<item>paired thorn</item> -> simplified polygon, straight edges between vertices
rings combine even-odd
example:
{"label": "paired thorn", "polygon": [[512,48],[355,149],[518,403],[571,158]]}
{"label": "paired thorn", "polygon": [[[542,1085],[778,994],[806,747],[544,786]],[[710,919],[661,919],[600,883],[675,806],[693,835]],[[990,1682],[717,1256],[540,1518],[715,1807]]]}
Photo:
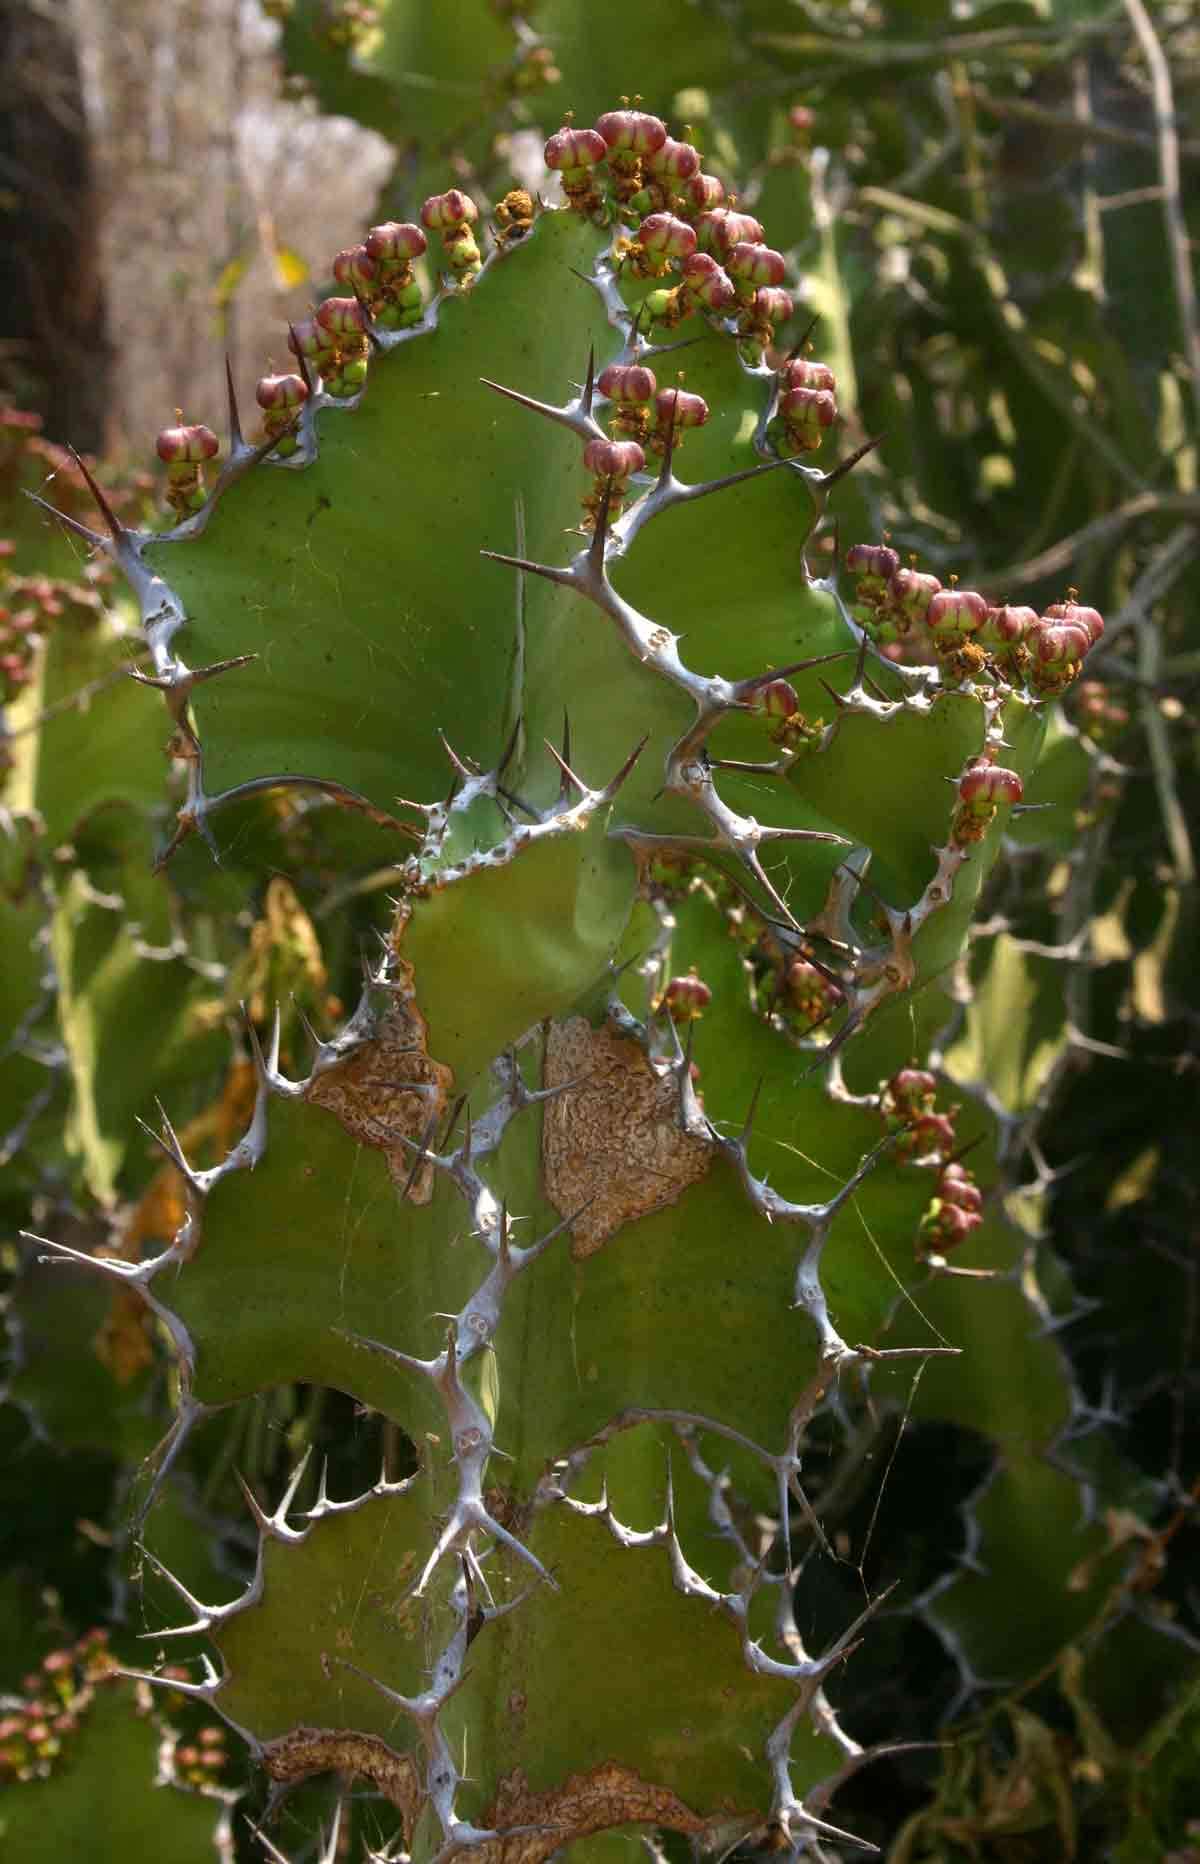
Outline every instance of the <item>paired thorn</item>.
{"label": "paired thorn", "polygon": [[245,445],[242,429],[231,360],[228,351],[225,356],[225,373],[231,456],[236,455]]}

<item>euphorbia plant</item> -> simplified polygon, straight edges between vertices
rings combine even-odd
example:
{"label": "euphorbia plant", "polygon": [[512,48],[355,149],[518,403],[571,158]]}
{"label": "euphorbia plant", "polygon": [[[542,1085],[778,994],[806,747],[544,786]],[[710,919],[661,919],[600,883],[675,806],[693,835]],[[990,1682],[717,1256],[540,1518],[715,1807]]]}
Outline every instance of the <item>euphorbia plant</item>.
{"label": "euphorbia plant", "polygon": [[[245,1126],[214,1164],[198,1164],[166,1114],[160,1139],[184,1192],[141,1207],[140,1254],[93,1256],[51,1236],[42,1247],[141,1297],[171,1340],[178,1407],[141,1512],[150,1557],[189,1610],[153,1635],[201,1652],[190,1672],[144,1676],[229,1722],[280,1790],[332,1772],[369,1803],[384,1855],[584,1856],[624,1826],[651,1826],[721,1850],[744,1838],[800,1852],[843,1837],[830,1801],[869,1759],[832,1707],[875,1604],[816,1649],[801,1634],[804,1554],[827,1541],[807,1495],[806,1453],[816,1421],[959,1349],[933,1326],[901,1344],[892,1306],[909,1284],[982,1300],[975,1278],[1010,1248],[928,1056],[961,1005],[948,989],[986,879],[1038,763],[1050,698],[1070,685],[1103,623],[1075,602],[1032,619],[913,569],[882,541],[822,566],[817,536],[862,448],[837,458],[837,385],[827,364],[776,346],[793,306],[784,258],[661,119],[626,106],[550,138],[564,206],[507,195],[490,252],[477,203],[455,187],[337,256],[335,294],[289,336],[296,369],[259,382],[262,435],[244,438],[231,396],[229,450],[183,419],[158,439],[177,525],[156,537],[127,530],[97,493],[106,531],[72,527],[121,566],[139,599],[149,663],[138,676],[165,699],[185,793],[159,864],[207,846],[254,890],[316,813],[327,899],[373,905],[380,941],[364,958],[358,1007],[317,1035],[306,1071],[251,1002],[241,1068],[253,1087]],[[414,1472],[342,1498],[321,1482],[300,1525],[300,1470],[281,1499],[249,1495],[260,1538],[254,1576],[241,1597],[207,1605],[154,1554],[155,1500],[201,1422],[254,1394],[299,1382],[350,1394],[404,1433]],[[973,1108],[995,1155],[997,1107]]]}

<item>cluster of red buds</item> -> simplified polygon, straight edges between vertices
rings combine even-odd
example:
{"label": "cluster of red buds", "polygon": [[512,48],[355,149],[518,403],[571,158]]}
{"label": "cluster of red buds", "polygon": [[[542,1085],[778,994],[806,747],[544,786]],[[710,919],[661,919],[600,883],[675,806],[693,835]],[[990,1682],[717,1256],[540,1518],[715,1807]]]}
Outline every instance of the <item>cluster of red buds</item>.
{"label": "cluster of red buds", "polygon": [[22,1694],[16,1705],[0,1715],[0,1783],[23,1782],[46,1778],[63,1752],[64,1743],[74,1734],[93,1699],[95,1686],[115,1674],[116,1666],[107,1648],[107,1631],[99,1629],[88,1632],[74,1644],[48,1653],[39,1670],[22,1679]]}
{"label": "cluster of red buds", "polygon": [[555,63],[553,51],[546,45],[527,45],[521,47],[505,74],[501,88],[503,95],[511,98],[528,96],[561,82],[562,73]]}
{"label": "cluster of red buds", "polygon": [[277,441],[273,452],[280,458],[291,457],[300,445],[295,431],[301,410],[309,395],[309,390],[302,376],[290,373],[265,375],[256,385],[256,399],[263,412],[263,433]]}
{"label": "cluster of red buds", "polygon": [[[30,682],[35,640],[46,633],[50,625],[65,618],[84,627],[95,625],[104,610],[100,595],[89,586],[41,576],[10,578],[3,587],[3,600],[0,604],[0,701],[9,702]],[[0,541],[0,562],[13,553],[13,545],[6,540]]]}
{"label": "cluster of red buds", "polygon": [[791,959],[784,972],[782,1001],[777,1007],[806,1035],[828,1022],[845,1001],[844,991],[808,957],[801,955]]}
{"label": "cluster of red buds", "polygon": [[387,222],[371,228],[361,245],[343,250],[335,257],[332,268],[336,282],[349,288],[379,326],[386,329],[406,328],[420,321],[423,311],[422,293],[413,273],[413,262],[425,253],[428,241],[421,227],[413,223]]}
{"label": "cluster of red buds", "polygon": [[951,826],[951,841],[957,846],[968,846],[983,839],[994,820],[999,806],[1018,803],[1023,797],[1023,783],[1018,773],[996,764],[990,754],[984,753],[970,763],[957,783],[959,802]]}
{"label": "cluster of red buds", "polygon": [[1099,746],[1106,746],[1114,741],[1129,724],[1130,715],[1127,707],[1113,696],[1110,689],[1099,680],[1082,680],[1073,693],[1075,721],[1080,731]]}
{"label": "cluster of red buds", "polygon": [[777,411],[783,430],[778,441],[778,451],[789,457],[819,449],[826,432],[837,420],[836,379],[827,365],[813,362],[804,357],[789,359],[780,372]]}
{"label": "cluster of red buds", "polygon": [[949,1161],[940,1169],[934,1195],[922,1217],[918,1230],[917,1251],[920,1256],[945,1255],[964,1241],[982,1222],[982,1194],[971,1173],[956,1161]]}
{"label": "cluster of red buds", "polygon": [[711,1001],[712,992],[692,967],[687,974],[671,977],[653,1003],[655,1014],[669,1014],[674,1022],[694,1021],[700,1017]]}
{"label": "cluster of red buds", "polygon": [[607,486],[610,513],[616,515],[628,490],[631,477],[645,468],[647,451],[663,454],[669,433],[677,450],[687,429],[705,425],[711,413],[704,399],[679,387],[659,389],[654,372],[642,363],[609,364],[597,378],[597,391],[610,403],[610,440],[592,439],[584,447],[584,462],[594,481],[583,501],[590,525]]}
{"label": "cluster of red buds", "polygon": [[935,575],[918,571],[913,564],[902,568],[896,550],[885,544],[852,546],[846,553],[846,566],[856,577],[856,615],[884,652],[909,636],[920,635],[950,679],[970,678],[990,666],[1006,678],[1023,682],[1041,697],[1061,695],[1077,678],[1087,654],[1104,633],[1104,622],[1096,609],[1079,604],[1072,589],[1066,602],[1050,604],[1042,614],[1027,606],[990,604],[983,594],[958,588],[953,578],[946,588]]}
{"label": "cluster of red buds", "polygon": [[901,1163],[949,1157],[956,1141],[955,1124],[959,1107],[938,1113],[935,1107],[937,1085],[935,1077],[927,1071],[910,1066],[899,1070],[880,1087],[880,1110],[887,1132],[898,1135],[892,1155]]}
{"label": "cluster of red buds", "polygon": [[225,1731],[220,1725],[210,1724],[200,1728],[192,1740],[176,1743],[173,1752],[173,1763],[176,1776],[181,1783],[202,1789],[218,1784],[222,1773],[229,1761]]}
{"label": "cluster of red buds", "polygon": [[162,430],[156,438],[157,455],[167,466],[166,501],[181,519],[201,509],[207,498],[203,468],[219,452],[219,443],[215,434],[204,424],[184,424],[181,410],[176,410],[177,425]]}
{"label": "cluster of red buds", "polygon": [[703,172],[701,154],[689,141],[671,138],[663,121],[627,104],[600,117],[593,129],[578,128],[568,122],[545,143],[545,163],[560,176],[569,206],[592,219],[617,218],[629,227],[629,237],[617,248],[622,262],[636,277],[666,281],[650,292],[639,307],[638,328],[644,332],[657,323],[671,327],[698,310],[735,319],[747,360],[757,363],[774,338],[776,327],[793,313],[793,301],[783,286],[787,269],[783,255],[765,245],[763,227],[753,216],[738,212],[719,179]]}
{"label": "cluster of red buds", "polygon": [[337,398],[348,399],[358,394],[365,384],[368,365],[368,314],[361,297],[330,296],[318,306],[313,316],[289,327],[288,347],[302,359],[311,376],[319,376],[325,393]]}
{"label": "cluster of red buds", "polygon": [[937,1082],[930,1072],[912,1066],[898,1070],[880,1089],[880,1110],[888,1132],[898,1135],[893,1154],[898,1163],[937,1167],[938,1176],[934,1193],[921,1220],[916,1241],[917,1255],[944,1254],[962,1242],[982,1222],[982,1194],[971,1172],[955,1158],[957,1105],[942,1113],[935,1109]]}
{"label": "cluster of red buds", "polygon": [[460,284],[467,284],[478,274],[482,264],[479,248],[472,230],[478,219],[478,209],[472,198],[460,189],[452,188],[444,193],[428,198],[421,208],[421,223],[426,230],[436,232],[440,237],[443,259]]}
{"label": "cluster of red buds", "polygon": [[754,704],[771,722],[770,736],[773,742],[792,752],[798,752],[812,747],[820,738],[824,730],[823,719],[809,720],[800,709],[799,697],[790,682],[783,678],[776,678],[765,683],[754,692]]}

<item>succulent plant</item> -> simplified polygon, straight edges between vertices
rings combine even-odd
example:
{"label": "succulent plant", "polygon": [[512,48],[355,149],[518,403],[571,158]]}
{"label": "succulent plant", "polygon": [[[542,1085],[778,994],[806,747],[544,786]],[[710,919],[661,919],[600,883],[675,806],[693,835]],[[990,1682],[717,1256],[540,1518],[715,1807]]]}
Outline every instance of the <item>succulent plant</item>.
{"label": "succulent plant", "polygon": [[[141,757],[162,726],[139,692],[136,779],[75,785],[33,850],[31,925],[47,915],[86,1186],[128,1209],[118,1252],[45,1224],[30,1248],[111,1290],[133,1390],[149,1390],[156,1351],[135,1302],[170,1348],[174,1419],[132,1499],[151,1644],[174,1657],[129,1667],[199,1719],[171,1753],[219,1846],[231,1841],[210,1755],[240,1742],[272,1789],[308,1816],[314,1784],[335,1776],[339,1819],[323,1857],[590,1856],[631,1826],[682,1837],[700,1854],[747,1842],[827,1858],[851,1844],[833,1796],[899,1743],[856,1737],[855,1666],[884,1628],[881,1592],[826,1626],[809,1584],[818,1561],[864,1573],[830,1535],[826,1507],[876,1453],[881,1415],[973,1432],[988,1448],[964,1559],[916,1602],[954,1659],[961,1698],[1052,1671],[1098,1626],[1179,1684],[1195,1654],[1129,1610],[1129,1554],[1079,1496],[1128,1505],[1138,1480],[1089,1424],[1057,1333],[1076,1309],[1070,1286],[1041,1246],[1041,1194],[1023,1168],[1081,1024],[1025,943],[978,912],[1020,882],[1020,851],[1101,844],[1113,761],[1058,717],[1104,627],[1076,595],[1026,611],[908,564],[886,539],[837,548],[836,517],[868,446],[842,447],[838,371],[776,339],[795,311],[786,258],[660,118],[626,104],[549,138],[566,205],[505,195],[490,232],[471,195],[454,186],[337,256],[337,289],[289,339],[296,370],[258,383],[261,432],[244,438],[231,385],[229,449],[181,418],[159,438],[173,528],[136,531],[96,486],[102,531],[68,513],[67,529],[123,572],[142,610],[141,682],[166,702],[176,810],[157,847],[156,906],[139,864],[155,814]],[[275,1424],[298,1453],[288,1480],[247,1496],[255,1542],[242,1590],[190,1569],[186,1489],[206,1430],[305,1386],[383,1418],[383,1471],[345,1496],[301,1453],[314,1440],[283,1398]],[[1085,863],[1059,918],[1060,944],[1084,936],[1097,869]],[[52,1394],[27,1353],[9,1395],[35,1415]],[[14,1294],[15,1337],[32,1337],[40,1300],[37,1275]],[[161,1171],[131,1149],[158,1092]],[[214,1054],[241,995],[245,1015],[225,1080]],[[269,1826],[262,1853],[286,1860],[305,1840]],[[97,903],[97,877],[120,876],[120,915]],[[150,1032],[140,1069],[128,1055],[135,1018]],[[51,1777],[38,1833],[55,1832]],[[84,859],[52,863],[68,834]]]}

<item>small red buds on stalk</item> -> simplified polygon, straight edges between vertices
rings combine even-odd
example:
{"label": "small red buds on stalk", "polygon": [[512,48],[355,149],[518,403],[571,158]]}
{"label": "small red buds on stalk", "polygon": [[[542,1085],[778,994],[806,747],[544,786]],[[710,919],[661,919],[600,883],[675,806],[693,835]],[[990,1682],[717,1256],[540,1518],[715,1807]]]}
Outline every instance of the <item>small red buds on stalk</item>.
{"label": "small red buds on stalk", "polygon": [[1018,773],[981,758],[970,764],[958,782],[960,804],[951,826],[951,841],[960,846],[981,841],[994,820],[998,806],[1019,802],[1023,795],[1023,783]]}
{"label": "small red buds on stalk", "polygon": [[457,188],[426,200],[421,211],[422,226],[440,234],[444,259],[461,285],[469,284],[481,269],[482,260],[472,229],[478,218],[478,209],[470,196]]}
{"label": "small red buds on stalk", "polygon": [[167,501],[181,518],[202,508],[207,496],[204,485],[203,464],[218,455],[219,443],[215,434],[203,424],[184,424],[181,410],[177,411],[177,425],[161,431],[156,439],[156,452],[167,467]]}
{"label": "small red buds on stalk", "polygon": [[658,391],[654,403],[654,428],[650,436],[650,445],[653,451],[660,454],[664,452],[668,433],[672,434],[675,450],[681,446],[685,429],[702,427],[710,419],[710,412],[707,402],[699,395],[687,392],[680,388],[666,388]]}
{"label": "small red buds on stalk", "polygon": [[642,186],[643,159],[660,151],[668,140],[666,126],[660,119],[635,109],[624,108],[601,115],[594,128],[606,145],[609,168],[618,200],[625,205],[631,203]]}
{"label": "small red buds on stalk", "polygon": [[857,578],[856,600],[877,609],[889,599],[889,584],[899,568],[899,554],[887,545],[873,545],[859,544],[849,547],[845,557],[846,568]]}
{"label": "small red buds on stalk", "polygon": [[828,978],[807,958],[799,955],[788,963],[784,977],[784,1007],[799,1025],[803,1034],[828,1020],[844,1002],[844,993],[838,985]]}
{"label": "small red buds on stalk", "polygon": [[642,222],[637,238],[627,249],[627,257],[636,275],[646,277],[659,277],[668,271],[673,263],[690,258],[696,249],[696,233],[690,225],[668,213],[657,213],[649,216]]}
{"label": "small red buds on stalk", "polygon": [[333,349],[333,359],[328,371],[322,370],[324,390],[333,397],[347,398],[357,394],[363,388],[367,372],[367,318],[362,305],[357,298],[332,297],[325,300],[315,312],[315,321]]}
{"label": "small red buds on stalk", "polygon": [[559,173],[564,193],[570,206],[579,212],[589,216],[599,211],[604,203],[596,184],[594,169],[607,156],[607,145],[603,137],[592,129],[578,129],[565,124],[549,138],[544,147],[544,159],[548,168]]}
{"label": "small red buds on stalk", "polygon": [[777,408],[785,430],[779,449],[785,454],[815,451],[821,446],[825,432],[835,423],[837,412],[835,395],[826,388],[795,387],[787,389],[780,397]]}
{"label": "small red buds on stalk", "polygon": [[264,414],[263,425],[264,434],[276,439],[275,453],[277,457],[288,458],[298,450],[298,443],[294,431],[300,412],[309,392],[302,378],[294,373],[262,377],[256,387],[256,399]]}
{"label": "small red buds on stalk", "polygon": [[732,207],[717,206],[700,213],[695,224],[699,249],[711,254],[727,265],[731,254],[739,243],[761,242],[764,238],[764,230],[760,222],[752,216],[736,212]]}
{"label": "small red buds on stalk", "polygon": [[686,975],[674,977],[667,983],[658,1000],[656,1007],[660,1012],[667,1011],[675,1021],[694,1021],[700,1016],[711,1001],[712,991],[693,970]]}
{"label": "small red buds on stalk", "polygon": [[583,501],[587,518],[585,522],[591,529],[607,486],[609,490],[609,517],[616,515],[628,490],[631,476],[645,468],[645,455],[642,447],[637,441],[592,439],[585,445],[584,464],[594,476],[593,486]]}
{"label": "small red buds on stalk", "polygon": [[1104,632],[1103,619],[1095,609],[1076,603],[1073,590],[1069,601],[1050,605],[1027,635],[1026,644],[1030,651],[1028,682],[1041,696],[1056,696],[1066,690],[1077,678],[1087,653]]}
{"label": "small red buds on stalk", "polygon": [[982,1223],[982,1195],[970,1172],[954,1160],[944,1165],[939,1175],[936,1193],[921,1221],[917,1241],[917,1255],[945,1254],[959,1245]]}
{"label": "small red buds on stalk", "polygon": [[657,382],[652,370],[641,364],[611,364],[603,370],[597,380],[598,392],[613,404],[612,427],[615,432],[640,441],[646,438],[649,428],[649,405],[657,390]]}
{"label": "small red buds on stalk", "polygon": [[413,275],[412,262],[427,251],[427,239],[421,228],[411,223],[388,222],[372,228],[366,238],[365,249],[375,267],[376,283],[368,295],[373,318],[382,328],[395,329],[410,327],[420,321],[422,314],[422,300],[420,288]]}

